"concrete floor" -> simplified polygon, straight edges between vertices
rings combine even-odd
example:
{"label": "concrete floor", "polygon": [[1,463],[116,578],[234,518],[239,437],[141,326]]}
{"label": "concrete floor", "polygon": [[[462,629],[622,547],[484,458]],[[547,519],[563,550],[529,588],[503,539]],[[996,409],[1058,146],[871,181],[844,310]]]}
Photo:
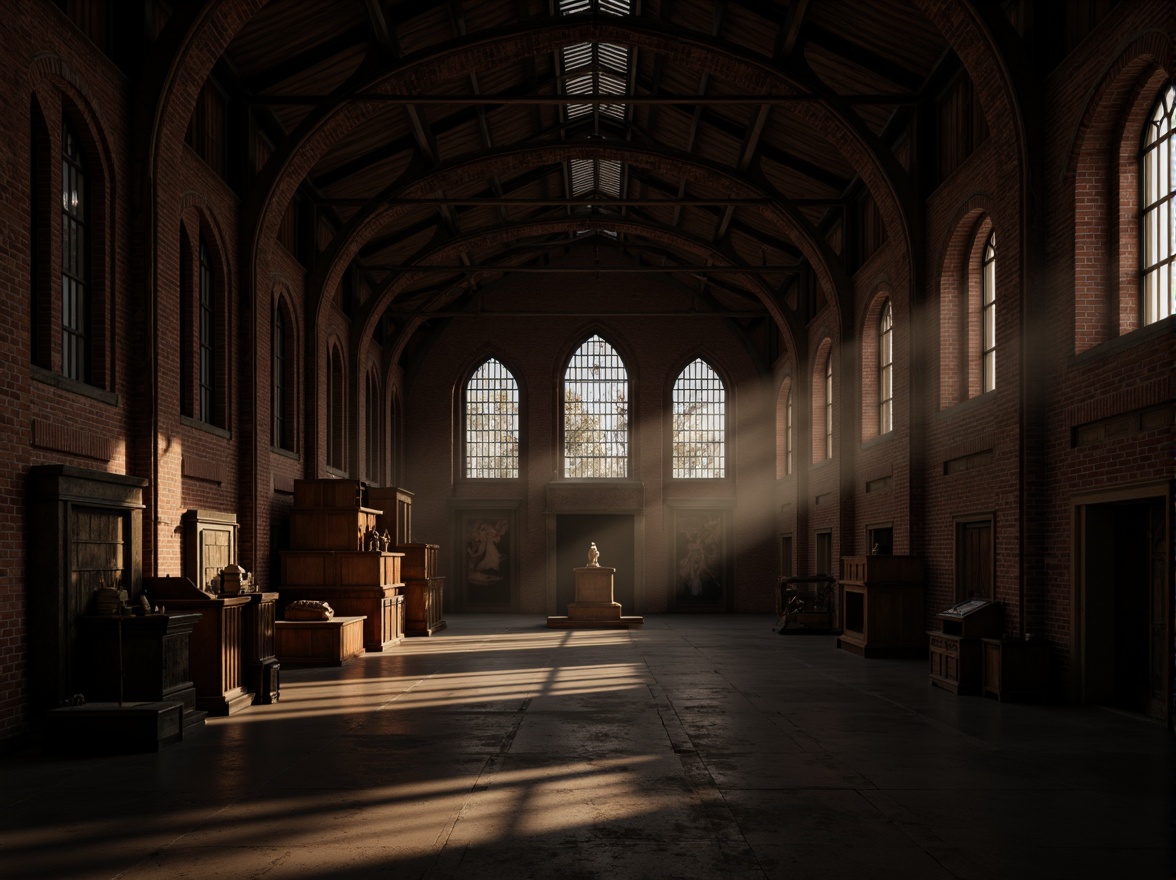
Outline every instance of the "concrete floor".
{"label": "concrete floor", "polygon": [[30,750],[0,759],[0,878],[271,878],[737,878],[946,880],[950,878],[1143,879],[1172,876],[1173,738],[1161,725],[1105,710],[1009,704],[929,687],[926,661],[864,660],[834,648],[832,637],[775,635],[772,616],[646,616],[645,628],[628,631],[548,630],[541,616],[451,616],[449,630],[334,669],[282,670],[281,702],[209,721],[200,733],[155,754],[65,760]]}

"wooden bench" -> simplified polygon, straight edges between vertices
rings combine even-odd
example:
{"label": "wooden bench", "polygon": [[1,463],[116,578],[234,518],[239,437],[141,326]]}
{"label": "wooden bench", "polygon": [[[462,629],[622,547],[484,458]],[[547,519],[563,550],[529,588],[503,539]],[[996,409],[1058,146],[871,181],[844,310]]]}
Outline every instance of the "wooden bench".
{"label": "wooden bench", "polygon": [[279,663],[284,666],[295,667],[340,666],[347,661],[364,653],[364,622],[367,616],[337,616],[329,620],[321,621],[275,621],[275,650]]}

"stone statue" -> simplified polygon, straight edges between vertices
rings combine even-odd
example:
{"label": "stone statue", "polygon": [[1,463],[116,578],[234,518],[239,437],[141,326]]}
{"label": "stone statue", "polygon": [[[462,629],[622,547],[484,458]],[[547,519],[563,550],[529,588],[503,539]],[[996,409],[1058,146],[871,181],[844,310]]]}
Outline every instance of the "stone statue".
{"label": "stone statue", "polygon": [[594,542],[591,542],[588,554],[588,567],[599,567],[599,552]]}

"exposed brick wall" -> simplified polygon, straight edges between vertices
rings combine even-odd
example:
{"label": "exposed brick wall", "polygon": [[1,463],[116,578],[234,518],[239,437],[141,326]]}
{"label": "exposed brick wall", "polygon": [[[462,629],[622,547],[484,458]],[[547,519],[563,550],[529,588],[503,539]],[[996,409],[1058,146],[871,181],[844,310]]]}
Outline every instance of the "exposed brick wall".
{"label": "exposed brick wall", "polygon": [[[977,35],[969,6],[941,0],[915,4],[957,44],[986,112],[990,136],[922,205],[921,239],[909,249],[899,222],[899,200],[863,144],[814,101],[792,107],[846,150],[879,204],[889,238],[842,291],[829,291],[839,272],[820,267],[821,285],[833,301],[784,343],[784,354],[771,366],[726,323],[690,317],[614,318],[613,311],[687,311],[689,292],[642,276],[571,276],[558,282],[559,302],[600,317],[452,319],[382,381],[396,408],[391,481],[414,492],[414,539],[439,543],[455,590],[464,537],[455,531],[454,510],[465,504],[514,508],[520,612],[553,613],[555,536],[547,490],[559,474],[558,389],[566,356],[591,332],[600,331],[622,351],[633,381],[633,481],[640,483],[637,557],[643,572],[642,612],[672,609],[674,505],[711,505],[731,512],[734,610],[767,613],[772,607],[780,534],[792,534],[795,574],[814,573],[817,531],[831,532],[834,557],[865,552],[869,525],[892,522],[895,552],[926,557],[926,620],[955,600],[955,522],[963,517],[994,517],[997,591],[1009,630],[1044,634],[1051,643],[1058,694],[1077,697],[1079,600],[1074,525],[1079,506],[1122,496],[1171,498],[1173,320],[1138,328],[1137,133],[1161,85],[1170,78],[1174,10],[1163,0],[1122,3],[1040,88],[1044,116],[1017,121],[1014,90]],[[364,374],[390,355],[365,342],[337,305],[339,275],[368,235],[405,209],[393,203],[369,216],[332,262],[307,272],[273,240],[292,193],[328,145],[380,110],[373,102],[330,118],[291,161],[266,204],[245,204],[183,143],[184,127],[208,71],[259,2],[222,3],[184,51],[189,74],[169,85],[147,194],[127,80],[48,2],[9,0],[0,82],[12,118],[0,163],[0,261],[0,521],[8,526],[0,543],[0,742],[27,730],[27,551],[25,482],[31,465],[65,464],[150,478],[143,558],[148,574],[181,571],[180,515],[193,506],[239,513],[242,562],[274,588],[278,550],[286,546],[293,480],[326,474],[326,341],[337,339],[347,362],[347,473],[358,477],[364,468]],[[92,266],[99,319],[92,389],[60,379],[59,276],[51,206],[32,219],[33,189],[53,194],[62,105],[79,134],[95,182],[92,233],[104,241]],[[203,230],[212,243],[227,302],[241,303],[241,284],[251,284],[252,310],[224,310],[223,425],[211,431],[182,416],[180,321],[181,239]],[[458,475],[460,383],[486,355],[511,368],[522,387],[524,475],[510,484],[469,482]],[[688,352],[707,356],[730,382],[731,474],[713,483],[670,479],[667,407],[670,384]],[[980,395],[968,270],[986,221],[996,230],[998,249],[997,388]],[[297,359],[295,450],[270,449],[272,309],[280,295],[292,308],[289,354]],[[870,335],[883,289],[895,310],[895,429],[877,437]],[[714,172],[631,146],[591,148],[673,177],[704,181]],[[494,307],[536,311],[550,306],[553,284],[531,278],[499,284]],[[823,460],[822,366],[826,338],[835,363],[834,456]],[[781,84],[770,71],[732,60],[718,75],[745,93]],[[421,180],[417,195],[487,177],[489,165],[474,161]],[[782,387],[794,391],[794,473],[782,473]],[[503,160],[518,171],[561,157],[558,146],[538,145]],[[241,253],[248,221],[264,230],[258,254]],[[431,70],[466,69],[466,50],[438,60]],[[673,53],[686,51],[647,31],[636,42]],[[400,92],[430,72],[420,67],[385,85]],[[510,40],[469,50],[489,56],[520,51]],[[40,365],[30,365],[33,327],[39,327]],[[792,220],[769,210],[763,218],[789,232]],[[818,260],[822,245],[803,240],[800,250]],[[31,179],[32,150],[49,157]],[[554,27],[537,38],[555,46],[561,37]],[[32,277],[34,238],[42,270]]]}

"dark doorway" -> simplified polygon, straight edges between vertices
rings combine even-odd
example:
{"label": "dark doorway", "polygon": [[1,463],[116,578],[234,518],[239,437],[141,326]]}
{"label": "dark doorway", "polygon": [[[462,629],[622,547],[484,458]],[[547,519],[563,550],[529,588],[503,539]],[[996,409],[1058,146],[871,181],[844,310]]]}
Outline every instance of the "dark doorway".
{"label": "dark doorway", "polygon": [[1169,659],[1165,609],[1165,525],[1162,499],[1088,505],[1084,507],[1082,551],[1084,598],[1084,700],[1159,718],[1165,718],[1165,695]]}
{"label": "dark doorway", "polygon": [[600,566],[615,568],[614,585],[614,600],[621,603],[623,614],[637,613],[634,604],[635,562],[634,519],[632,515],[601,514],[562,514],[557,516],[556,561],[557,566],[556,595],[556,614],[567,614],[567,605],[574,600],[575,589],[574,568],[586,566],[590,544],[595,543],[600,553]]}

